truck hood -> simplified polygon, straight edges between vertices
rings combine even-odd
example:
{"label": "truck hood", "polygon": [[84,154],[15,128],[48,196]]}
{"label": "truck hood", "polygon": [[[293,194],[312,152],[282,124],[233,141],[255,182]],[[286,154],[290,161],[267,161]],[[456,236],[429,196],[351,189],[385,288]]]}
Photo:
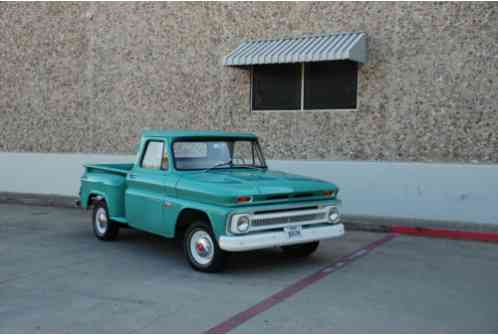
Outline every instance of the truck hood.
{"label": "truck hood", "polygon": [[231,203],[233,204],[236,197],[241,195],[252,196],[255,202],[268,201],[290,201],[293,199],[302,201],[309,197],[314,199],[323,197],[323,191],[337,191],[336,185],[325,181],[278,171],[251,169],[235,169],[219,169],[206,172],[197,172],[187,173],[181,177],[177,187],[177,192],[182,193],[183,196],[194,197],[200,197],[205,200],[210,199],[217,202]]}

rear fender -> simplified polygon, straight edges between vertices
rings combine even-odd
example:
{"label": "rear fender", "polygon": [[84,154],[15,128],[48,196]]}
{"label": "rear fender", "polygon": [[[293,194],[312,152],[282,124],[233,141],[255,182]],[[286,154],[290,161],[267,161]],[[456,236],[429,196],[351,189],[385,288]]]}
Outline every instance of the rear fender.
{"label": "rear fender", "polygon": [[106,202],[110,217],[124,217],[124,198],[126,181],[124,176],[122,176],[100,173],[89,173],[82,179],[81,186],[81,193],[80,198],[83,208],[87,208],[91,205],[89,202],[92,197],[99,196],[103,198]]}

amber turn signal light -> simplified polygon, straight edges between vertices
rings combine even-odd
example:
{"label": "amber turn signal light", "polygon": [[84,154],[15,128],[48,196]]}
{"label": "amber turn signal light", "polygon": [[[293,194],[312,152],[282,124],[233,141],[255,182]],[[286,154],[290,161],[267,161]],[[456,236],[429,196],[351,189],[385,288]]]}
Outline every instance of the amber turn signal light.
{"label": "amber turn signal light", "polygon": [[248,196],[240,196],[238,197],[237,197],[236,201],[237,203],[241,203],[250,202],[252,199],[252,197]]}
{"label": "amber turn signal light", "polygon": [[334,191],[324,191],[323,193],[325,197],[333,197],[335,193]]}

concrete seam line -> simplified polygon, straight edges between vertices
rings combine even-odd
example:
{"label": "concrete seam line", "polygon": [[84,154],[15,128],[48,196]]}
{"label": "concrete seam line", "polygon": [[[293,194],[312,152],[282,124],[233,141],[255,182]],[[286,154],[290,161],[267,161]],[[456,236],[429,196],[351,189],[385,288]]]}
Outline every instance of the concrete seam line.
{"label": "concrete seam line", "polygon": [[205,332],[209,334],[216,333],[226,333],[239,326],[255,316],[269,309],[275,305],[292,296],[307,287],[317,282],[354,261],[366,255],[376,248],[391,240],[399,234],[391,233],[384,237],[371,243],[366,246],[356,250],[352,253],[346,256],[340,258],[332,264],[328,265],[288,286],[249,308],[216,325]]}

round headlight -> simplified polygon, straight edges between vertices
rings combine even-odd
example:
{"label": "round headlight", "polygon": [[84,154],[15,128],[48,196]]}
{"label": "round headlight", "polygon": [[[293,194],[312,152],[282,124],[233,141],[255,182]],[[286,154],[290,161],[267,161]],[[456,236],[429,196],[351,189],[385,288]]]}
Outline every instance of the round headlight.
{"label": "round headlight", "polygon": [[248,231],[249,230],[250,222],[249,218],[246,216],[242,216],[240,217],[239,217],[236,223],[237,230],[242,233],[244,233]]}
{"label": "round headlight", "polygon": [[334,223],[338,223],[340,220],[340,215],[338,211],[337,212],[337,208],[333,207],[329,210],[328,219],[329,217],[329,222]]}

